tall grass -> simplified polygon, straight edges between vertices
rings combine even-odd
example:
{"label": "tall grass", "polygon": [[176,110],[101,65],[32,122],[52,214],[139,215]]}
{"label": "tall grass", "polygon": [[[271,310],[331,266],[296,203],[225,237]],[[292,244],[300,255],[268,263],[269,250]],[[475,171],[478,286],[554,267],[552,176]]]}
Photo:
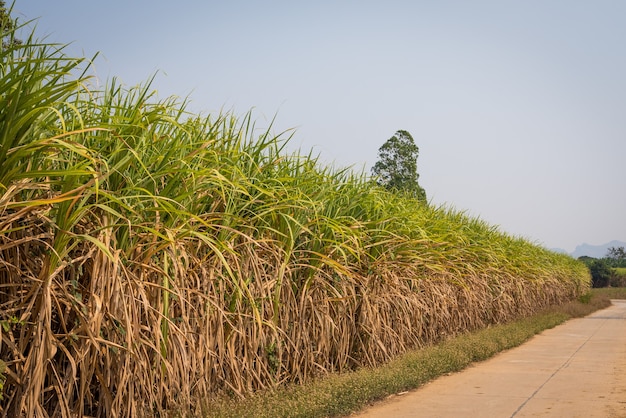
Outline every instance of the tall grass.
{"label": "tall grass", "polygon": [[239,396],[287,382],[304,382],[317,375],[379,364],[403,352],[461,332],[528,315],[552,303],[575,298],[590,287],[587,267],[568,257],[547,251],[452,209],[428,207],[411,198],[383,191],[362,174],[322,167],[312,154],[285,154],[284,147],[290,137],[256,129],[250,113],[240,118],[230,114],[202,117],[187,113],[184,102],[154,97],[149,84],[127,89],[113,79],[104,90],[89,90],[82,60],[65,56],[62,47],[38,42],[32,36],[23,45],[9,45],[0,52],[0,359],[5,363],[5,383],[0,408],[5,416],[153,416],[174,408],[194,414],[200,400],[227,393]]}

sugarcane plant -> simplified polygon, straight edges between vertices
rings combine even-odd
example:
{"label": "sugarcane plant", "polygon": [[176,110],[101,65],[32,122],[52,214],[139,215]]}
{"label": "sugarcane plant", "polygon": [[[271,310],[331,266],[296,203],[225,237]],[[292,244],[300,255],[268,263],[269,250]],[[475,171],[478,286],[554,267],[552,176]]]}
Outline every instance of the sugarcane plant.
{"label": "sugarcane plant", "polygon": [[[185,100],[157,98],[150,81],[130,88],[113,78],[100,89],[89,79],[89,60],[67,56],[64,46],[42,42],[32,33],[23,43],[6,42],[0,51],[0,348],[1,413],[10,416],[151,416],[177,408],[192,413],[203,401],[222,394],[245,396],[257,390],[291,382],[303,382],[322,374],[381,364],[397,355],[451,335],[528,315],[546,306],[576,298],[589,288],[589,270],[571,257],[556,254],[449,207],[433,207],[421,199],[381,187],[363,173],[322,166],[314,154],[285,151],[293,132],[274,134],[272,127],[258,129],[250,112],[239,118],[231,112],[199,117],[187,111]],[[3,40],[15,37],[16,25],[2,31]]]}

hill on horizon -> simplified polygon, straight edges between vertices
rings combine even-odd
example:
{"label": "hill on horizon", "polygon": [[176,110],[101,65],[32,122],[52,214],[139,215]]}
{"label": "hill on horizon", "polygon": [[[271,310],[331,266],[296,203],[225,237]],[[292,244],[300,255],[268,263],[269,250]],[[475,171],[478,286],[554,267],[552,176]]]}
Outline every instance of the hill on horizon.
{"label": "hill on horizon", "polygon": [[578,245],[574,251],[570,255],[575,258],[578,258],[582,256],[587,256],[597,258],[602,258],[606,256],[610,247],[626,247],[626,242],[617,240],[613,240],[608,243],[599,245],[593,245],[585,243]]}

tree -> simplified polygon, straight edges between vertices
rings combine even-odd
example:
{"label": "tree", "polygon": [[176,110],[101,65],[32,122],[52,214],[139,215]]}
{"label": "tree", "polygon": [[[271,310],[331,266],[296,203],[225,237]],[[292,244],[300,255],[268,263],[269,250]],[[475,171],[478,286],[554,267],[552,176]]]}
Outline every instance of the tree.
{"label": "tree", "polygon": [[623,246],[621,247],[612,247],[608,248],[607,258],[611,260],[611,264],[615,267],[626,267],[626,252]]}
{"label": "tree", "polygon": [[14,36],[15,31],[16,27],[15,21],[11,18],[10,14],[11,10],[6,8],[5,1],[0,0],[0,38],[3,48],[7,48],[13,46],[21,44],[21,41]]}
{"label": "tree", "polygon": [[389,190],[406,192],[422,201],[426,202],[426,195],[425,191],[418,183],[419,174],[417,172],[417,159],[420,151],[409,132],[403,130],[399,130],[378,149],[378,160],[372,168],[373,175],[377,177],[377,183]]}
{"label": "tree", "polygon": [[605,259],[597,259],[588,264],[592,278],[592,287],[596,288],[601,287],[605,287],[609,286],[611,279],[612,274],[612,270],[609,265]]}

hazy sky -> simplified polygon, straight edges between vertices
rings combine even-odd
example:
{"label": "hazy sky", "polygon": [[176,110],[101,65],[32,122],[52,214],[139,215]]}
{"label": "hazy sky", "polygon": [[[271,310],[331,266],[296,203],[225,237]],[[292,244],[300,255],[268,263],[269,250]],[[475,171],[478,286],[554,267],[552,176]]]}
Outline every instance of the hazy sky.
{"label": "hazy sky", "polygon": [[274,131],[296,128],[291,147],[319,154],[324,162],[368,170],[376,161],[378,148],[399,129],[410,131],[420,149],[418,172],[429,199],[434,205],[446,204],[500,226],[501,230],[545,245],[572,251],[578,243],[602,244],[614,239],[626,241],[626,5],[624,0],[359,1],[131,0],[16,0],[14,14],[23,20],[37,18],[37,33],[53,42],[72,43],[68,53],[90,56],[99,51],[95,69],[103,83],[115,76],[131,87],[157,73],[153,86],[161,96],[191,96],[191,109],[204,115],[226,109],[241,115],[252,109],[258,126],[265,127],[275,115]]}

